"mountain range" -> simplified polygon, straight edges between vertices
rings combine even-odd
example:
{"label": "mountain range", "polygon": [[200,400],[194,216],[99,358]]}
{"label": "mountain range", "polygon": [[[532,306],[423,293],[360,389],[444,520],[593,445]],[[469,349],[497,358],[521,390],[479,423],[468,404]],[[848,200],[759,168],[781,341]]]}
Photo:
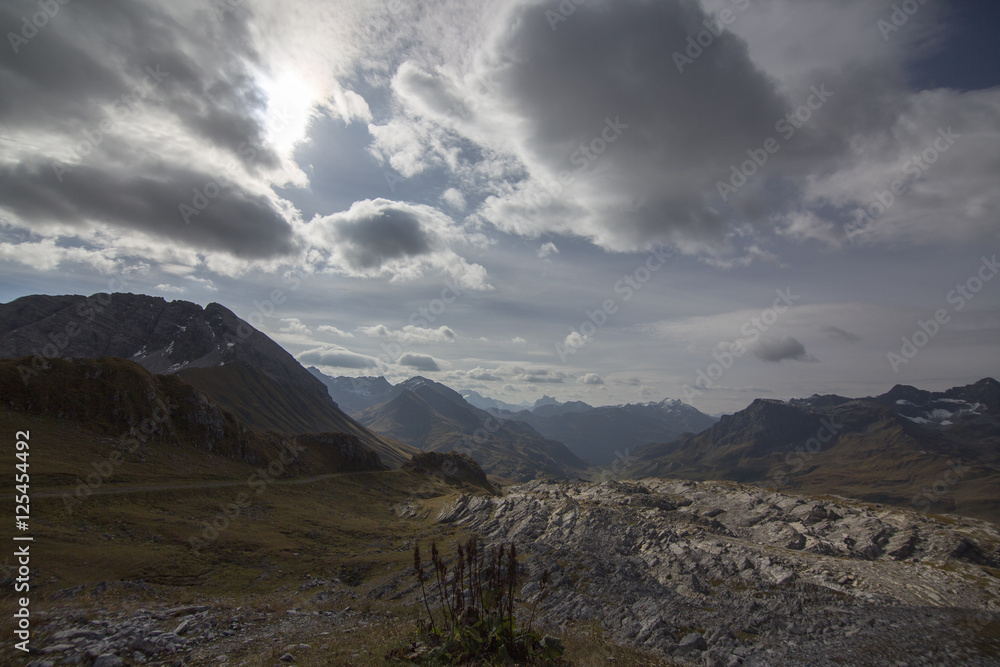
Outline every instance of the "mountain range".
{"label": "mountain range", "polygon": [[[674,438],[686,432],[698,433],[718,421],[681,401],[666,399],[662,402],[595,407],[581,401],[560,402],[550,396],[543,396],[527,409],[485,397],[467,389],[460,394],[438,383],[431,383],[453,403],[476,416],[473,421],[481,422],[488,417],[479,414],[483,409],[512,429],[562,443],[585,465],[605,466],[622,457],[629,451],[641,446]],[[372,409],[392,400],[418,379],[422,385],[431,381],[415,378],[394,386],[383,377],[328,377],[315,368],[309,368],[310,372],[327,386],[331,396],[342,408],[365,424],[379,430],[372,422]],[[404,432],[397,425],[384,432],[405,440],[400,434]],[[453,432],[468,434],[456,428]],[[516,428],[511,422],[521,423]]]}
{"label": "mountain range", "polygon": [[628,472],[631,477],[661,476],[729,480],[810,493],[837,494],[869,501],[907,505],[933,512],[957,512],[997,520],[997,500],[1000,496],[1000,383],[989,377],[976,383],[942,392],[930,392],[900,385],[881,396],[853,399],[832,395],[782,401],[760,399],[704,431],[635,450]]}
{"label": "mountain range", "polygon": [[19,372],[29,380],[53,358],[86,358],[117,357],[133,361],[154,374],[177,375],[253,428],[290,435],[333,432],[355,436],[362,444],[376,452],[386,464],[397,468],[419,450],[371,431],[341,411],[331,399],[324,385],[309,373],[286,350],[218,303],[210,303],[205,308],[190,302],[140,295],[118,293],[87,296],[27,296],[0,306],[0,358],[29,357]]}
{"label": "mountain range", "polygon": [[698,433],[713,425],[717,420],[678,400],[666,399],[660,402],[594,407],[578,401],[564,403],[542,402],[530,410],[510,411],[495,411],[497,415],[505,419],[517,420],[529,424],[544,436],[564,443],[577,455],[601,467],[624,457],[631,451],[654,442],[674,439],[684,433]]}
{"label": "mountain range", "polygon": [[367,408],[357,418],[369,428],[414,445],[425,451],[447,452],[454,450],[470,455],[489,473],[516,481],[526,481],[542,475],[560,478],[575,478],[584,473],[588,465],[560,442],[545,438],[529,425],[514,420],[500,420],[488,412],[470,405],[461,395],[444,385],[418,376],[392,387],[382,403]]}
{"label": "mountain range", "polygon": [[302,365],[282,347],[219,304],[200,305],[134,294],[98,294],[91,296],[29,296],[0,306],[0,358],[4,358],[2,399],[9,409],[50,419],[53,432],[66,431],[55,423],[64,420],[103,435],[142,423],[142,402],[170,399],[186,407],[166,436],[170,442],[248,463],[272,458],[284,442],[304,442],[314,452],[310,470],[343,469],[345,452],[362,467],[386,465],[396,469],[421,451],[445,453],[455,450],[474,459],[495,480],[525,481],[541,477],[572,479],[600,474],[614,460],[615,475],[729,480],[806,493],[843,495],[869,501],[912,506],[928,512],[956,512],[997,520],[996,498],[1000,497],[1000,383],[991,378],[939,393],[900,385],[882,395],[855,399],[829,394],[785,401],[758,399],[742,411],[717,419],[678,401],[596,407],[577,401],[563,403],[546,396],[528,408],[498,402],[478,408],[492,400],[468,390],[464,394],[421,376],[393,385],[384,378],[332,378]]}

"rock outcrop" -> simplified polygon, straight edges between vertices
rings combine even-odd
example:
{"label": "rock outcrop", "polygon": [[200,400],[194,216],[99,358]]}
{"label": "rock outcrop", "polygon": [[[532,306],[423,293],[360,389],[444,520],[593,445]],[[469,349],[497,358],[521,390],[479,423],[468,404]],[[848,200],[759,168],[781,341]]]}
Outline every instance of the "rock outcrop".
{"label": "rock outcrop", "polygon": [[438,518],[477,533],[490,542],[514,541],[535,568],[549,567],[555,584],[543,612],[552,623],[595,618],[619,640],[706,665],[877,665],[1000,664],[996,629],[1000,626],[1000,538],[996,525],[979,520],[947,517],[945,522],[910,511],[834,498],[799,497],[733,483],[645,479],[633,482],[581,483],[534,482],[510,488],[504,497],[463,496]]}

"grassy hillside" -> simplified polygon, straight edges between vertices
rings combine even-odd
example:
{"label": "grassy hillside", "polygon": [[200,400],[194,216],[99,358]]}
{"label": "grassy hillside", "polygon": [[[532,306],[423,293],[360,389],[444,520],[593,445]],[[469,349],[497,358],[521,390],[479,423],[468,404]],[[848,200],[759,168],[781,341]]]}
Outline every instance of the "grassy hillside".
{"label": "grassy hillside", "polygon": [[338,409],[321,384],[316,381],[320,391],[311,391],[305,387],[280,383],[242,363],[232,363],[224,366],[188,369],[177,373],[180,377],[244,420],[248,425],[261,429],[278,431],[288,435],[307,433],[340,432],[356,436],[364,445],[377,453],[387,465],[397,468],[419,449],[373,432],[352,419]]}
{"label": "grassy hillside", "polygon": [[[773,401],[758,401],[742,412],[726,417],[702,434],[682,437],[672,442],[647,446],[637,451],[628,472],[630,477],[657,476],[705,480],[728,480],[775,488],[783,491],[840,495],[868,501],[916,508],[933,513],[958,513],[998,522],[997,500],[1000,496],[1000,470],[997,466],[997,451],[988,452],[988,441],[958,441],[906,422],[886,408],[850,402],[817,413]],[[825,444],[816,439],[825,418],[831,417],[839,427],[838,433]]]}

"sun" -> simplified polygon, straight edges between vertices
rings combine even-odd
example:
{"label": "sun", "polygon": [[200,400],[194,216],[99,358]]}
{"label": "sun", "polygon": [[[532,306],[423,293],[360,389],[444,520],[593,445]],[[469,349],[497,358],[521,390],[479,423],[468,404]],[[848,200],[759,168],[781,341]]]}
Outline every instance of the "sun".
{"label": "sun", "polygon": [[267,98],[267,107],[265,119],[265,128],[267,140],[281,152],[287,154],[306,139],[309,126],[317,100],[317,96],[314,90],[300,74],[290,71],[275,76],[263,77],[259,83]]}

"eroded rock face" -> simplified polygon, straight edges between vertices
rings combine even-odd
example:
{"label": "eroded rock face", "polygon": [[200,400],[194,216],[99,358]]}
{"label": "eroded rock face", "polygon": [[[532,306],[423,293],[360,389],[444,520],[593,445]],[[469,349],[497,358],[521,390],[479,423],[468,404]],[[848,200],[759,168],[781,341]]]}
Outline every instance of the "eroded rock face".
{"label": "eroded rock face", "polygon": [[[788,665],[1000,664],[1000,534],[994,524],[959,517],[948,523],[905,510],[838,499],[798,497],[733,483],[645,479],[634,482],[578,483],[534,482],[510,488],[503,498],[464,496],[438,518],[475,532],[490,542],[515,541],[533,569],[550,568],[555,585],[544,612],[552,623],[594,618],[621,640],[705,664]],[[528,583],[523,594],[530,597],[536,584]]]}

